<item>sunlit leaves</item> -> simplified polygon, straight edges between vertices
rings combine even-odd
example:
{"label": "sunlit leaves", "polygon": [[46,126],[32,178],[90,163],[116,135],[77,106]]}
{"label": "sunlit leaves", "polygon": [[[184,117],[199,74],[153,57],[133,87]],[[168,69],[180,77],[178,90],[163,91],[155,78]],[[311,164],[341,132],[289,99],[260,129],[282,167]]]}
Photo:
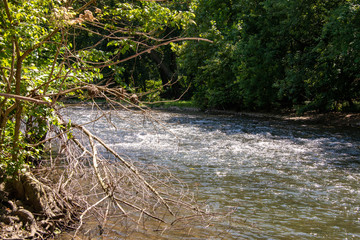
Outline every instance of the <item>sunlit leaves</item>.
{"label": "sunlit leaves", "polygon": [[6,21],[6,27],[3,31],[3,35],[6,41],[11,41],[12,37],[16,37],[19,41],[20,46],[23,52],[24,51],[29,48],[40,42],[53,28],[54,21],[51,21],[49,11],[50,13],[50,2],[46,1],[23,1],[19,6],[19,3],[13,3],[9,2],[9,9],[11,14],[10,18],[4,14]]}
{"label": "sunlit leaves", "polygon": [[123,39],[121,40],[117,40],[109,41],[107,45],[107,47],[114,47],[115,50],[111,53],[114,54],[119,54],[119,53],[123,55],[129,51],[135,51],[137,46],[137,43],[131,40],[127,39]]}
{"label": "sunlit leaves", "polygon": [[[15,2],[1,1],[0,6],[0,37],[0,91],[15,97],[8,98],[0,97],[0,111],[1,119],[0,140],[1,144],[0,149],[0,168],[5,168],[8,174],[19,170],[29,156],[38,157],[42,145],[36,145],[44,139],[51,124],[60,125],[53,109],[44,103],[52,103],[57,100],[58,96],[65,96],[75,91],[66,91],[69,89],[81,86],[92,81],[96,78],[101,79],[100,69],[90,69],[91,64],[108,59],[105,54],[96,50],[74,51],[72,43],[68,42],[71,25],[70,22],[76,17],[71,7],[63,6],[64,2],[48,0],[44,1],[36,0]],[[21,101],[20,104],[14,100],[26,98],[33,101]],[[15,129],[15,122],[22,126]],[[37,101],[42,104],[33,103]]]}
{"label": "sunlit leaves", "polygon": [[135,4],[129,3],[118,3],[116,8],[107,8],[104,12],[104,18],[111,17],[126,24],[130,27],[134,27],[137,31],[148,32],[160,31],[167,27],[182,29],[187,28],[188,24],[192,24],[196,23],[191,19],[195,18],[193,12],[187,11],[171,10],[171,9],[157,2],[145,1],[139,2]]}

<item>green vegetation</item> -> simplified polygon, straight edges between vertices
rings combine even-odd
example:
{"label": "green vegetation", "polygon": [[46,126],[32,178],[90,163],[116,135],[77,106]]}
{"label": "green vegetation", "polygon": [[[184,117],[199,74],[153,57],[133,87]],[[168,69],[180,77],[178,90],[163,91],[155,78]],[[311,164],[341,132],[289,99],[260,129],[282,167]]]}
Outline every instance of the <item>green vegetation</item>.
{"label": "green vegetation", "polygon": [[150,104],[147,105],[150,107],[155,107],[168,108],[172,107],[187,108],[197,108],[198,106],[195,101],[189,100],[180,100],[176,101],[171,101],[157,102]]}
{"label": "green vegetation", "polygon": [[[146,1],[122,1],[115,3],[111,1],[102,1],[97,5],[75,3],[71,5],[65,1],[22,1],[18,2],[2,0],[0,6],[0,132],[0,175],[14,175],[21,170],[25,163],[29,163],[38,158],[43,148],[43,143],[50,128],[54,127],[66,130],[67,126],[60,119],[56,110],[64,97],[76,97],[82,99],[104,98],[108,101],[110,96],[116,96],[120,102],[137,102],[138,96],[129,96],[135,93],[147,100],[160,99],[159,91],[163,90],[169,96],[180,95],[180,89],[173,82],[177,79],[175,56],[169,43],[180,41],[179,34],[192,24],[193,13],[183,10],[184,4],[175,2],[162,4]],[[170,53],[170,61],[166,60],[166,53]],[[111,88],[117,89],[109,92]],[[98,84],[99,88],[92,84]]]}
{"label": "green vegetation", "polygon": [[241,0],[237,1],[199,0],[195,12],[197,25],[192,28],[191,34],[196,34],[213,40],[214,44],[191,42],[185,43],[181,50],[180,67],[181,74],[187,77],[187,82],[193,82],[194,99],[204,107],[261,110],[268,110],[280,108],[294,108],[301,112],[312,110],[325,111],[356,110],[355,106],[360,97],[359,64],[360,43],[358,22],[360,17],[360,8],[357,1],[280,1],[276,0],[255,1]]}
{"label": "green vegetation", "polygon": [[145,102],[172,100],[182,97],[185,101],[161,103],[161,106],[177,106],[247,110],[295,109],[299,113],[312,110],[321,111],[360,111],[360,5],[354,0],[316,1],[254,0],[122,1],[106,0],[83,2],[44,0],[19,1],[0,0],[0,181],[19,176],[29,164],[35,167],[48,139],[48,132],[53,129],[70,139],[74,137],[71,132],[72,123],[63,121],[58,111],[64,97],[74,97],[84,100],[103,98],[109,104],[138,104],[139,100]]}

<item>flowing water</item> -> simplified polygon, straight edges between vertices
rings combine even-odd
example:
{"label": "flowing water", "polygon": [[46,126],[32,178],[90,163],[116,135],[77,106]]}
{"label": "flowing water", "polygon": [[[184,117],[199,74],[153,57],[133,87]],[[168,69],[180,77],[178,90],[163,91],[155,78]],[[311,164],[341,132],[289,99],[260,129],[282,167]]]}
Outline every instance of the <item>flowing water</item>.
{"label": "flowing water", "polygon": [[[232,218],[239,221],[250,223],[255,227],[246,230],[236,224],[226,228],[234,239],[360,239],[360,128],[344,129],[295,124],[283,121],[251,118],[242,116],[210,115],[195,113],[153,112],[154,118],[161,120],[161,125],[136,114],[121,112],[122,119],[116,117],[114,112],[111,117],[117,129],[108,125],[104,119],[87,126],[91,131],[101,137],[115,149],[139,161],[166,166],[180,178],[194,187],[199,198],[207,203],[214,209],[236,208]],[[71,116],[74,122],[83,123],[100,115],[95,111],[81,107],[66,108],[67,114]]]}

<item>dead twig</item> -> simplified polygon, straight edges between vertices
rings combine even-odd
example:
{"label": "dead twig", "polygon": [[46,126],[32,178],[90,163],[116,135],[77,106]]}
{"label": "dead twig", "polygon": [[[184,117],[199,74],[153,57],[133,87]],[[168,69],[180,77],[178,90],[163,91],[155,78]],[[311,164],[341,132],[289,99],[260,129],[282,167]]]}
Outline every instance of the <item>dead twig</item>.
{"label": "dead twig", "polygon": [[[86,134],[89,138],[90,139],[90,143],[93,147],[93,140],[91,139],[95,139],[98,142],[107,150],[114,156],[119,160],[129,169],[150,189],[161,201],[166,207],[171,215],[175,216],[170,207],[164,199],[154,187],[146,181],[142,175],[140,174],[136,168],[124,159],[115,151],[111,148],[99,138],[94,135],[84,127],[76,124],[72,124],[72,127],[76,128],[80,130]],[[94,165],[95,163],[97,168],[96,156],[96,153],[92,153],[94,160]],[[105,184],[100,182],[105,191],[107,188]],[[99,182],[102,176],[98,176]],[[94,152],[95,148],[93,148]]]}

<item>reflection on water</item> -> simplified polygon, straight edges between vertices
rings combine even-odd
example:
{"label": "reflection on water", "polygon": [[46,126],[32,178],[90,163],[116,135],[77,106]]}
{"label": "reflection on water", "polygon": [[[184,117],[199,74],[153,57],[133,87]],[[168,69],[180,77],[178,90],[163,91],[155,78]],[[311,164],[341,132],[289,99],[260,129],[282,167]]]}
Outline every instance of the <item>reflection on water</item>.
{"label": "reflection on water", "polygon": [[[117,129],[110,127],[104,119],[87,127],[119,152],[141,161],[166,166],[182,179],[190,184],[200,200],[206,201],[213,209],[235,207],[236,211],[232,217],[234,221],[231,227],[224,226],[234,239],[242,238],[249,239],[360,239],[360,129],[334,129],[290,124],[286,122],[240,117],[160,112],[154,112],[154,118],[161,120],[161,125],[141,116],[127,112],[121,112],[122,118],[117,118],[113,112],[112,120]],[[85,108],[68,108],[66,113],[71,116],[74,122],[83,123],[100,114]],[[255,228],[245,229],[236,222],[245,222],[254,224]]]}

